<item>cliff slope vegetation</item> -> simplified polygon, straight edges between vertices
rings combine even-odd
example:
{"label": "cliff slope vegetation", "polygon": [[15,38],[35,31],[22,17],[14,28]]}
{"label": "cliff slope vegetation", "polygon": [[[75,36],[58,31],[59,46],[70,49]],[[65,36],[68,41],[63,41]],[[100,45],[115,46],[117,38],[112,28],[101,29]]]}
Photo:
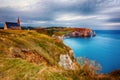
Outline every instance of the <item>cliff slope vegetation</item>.
{"label": "cliff slope vegetation", "polygon": [[[94,80],[98,79],[99,80],[103,79],[109,80],[109,77],[105,76],[105,77],[99,79],[98,77],[93,77],[85,73],[83,69],[80,68],[80,66],[78,66],[75,60],[72,56],[70,56],[69,51],[70,49],[63,44],[62,41],[57,40],[52,38],[47,35],[38,33],[36,31],[30,30],[32,31],[22,30],[9,30],[3,31],[5,30],[0,30],[0,80]],[[62,56],[68,54],[74,63],[75,66],[76,64],[76,69],[72,70],[67,70],[59,66],[60,56],[62,53]]]}
{"label": "cliff slope vegetation", "polygon": [[[69,71],[65,70],[61,67],[58,65],[59,59],[61,54],[66,54],[68,53],[68,49],[67,48],[61,41],[57,40],[54,39],[46,35],[35,32],[37,31],[15,30],[9,30],[3,31],[5,30],[0,30],[0,80],[61,80],[76,79],[79,77],[74,75],[73,74],[75,73],[70,70]],[[72,73],[69,73],[70,72]]]}

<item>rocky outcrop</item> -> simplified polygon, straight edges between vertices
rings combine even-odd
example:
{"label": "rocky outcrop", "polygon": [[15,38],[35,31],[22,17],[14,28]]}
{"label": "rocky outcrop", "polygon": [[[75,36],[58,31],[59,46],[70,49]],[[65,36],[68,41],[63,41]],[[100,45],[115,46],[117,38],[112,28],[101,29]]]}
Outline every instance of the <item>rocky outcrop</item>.
{"label": "rocky outcrop", "polygon": [[64,37],[87,37],[96,36],[96,33],[91,30],[92,29],[82,28],[74,28],[76,29],[72,29],[74,30],[69,33],[64,35]]}
{"label": "rocky outcrop", "polygon": [[74,31],[70,33],[70,37],[90,37],[91,36],[90,31],[86,31],[88,30],[80,32],[78,31]]}
{"label": "rocky outcrop", "polygon": [[71,59],[69,55],[65,54],[61,54],[60,57],[59,65],[65,69],[74,69],[72,60]]}

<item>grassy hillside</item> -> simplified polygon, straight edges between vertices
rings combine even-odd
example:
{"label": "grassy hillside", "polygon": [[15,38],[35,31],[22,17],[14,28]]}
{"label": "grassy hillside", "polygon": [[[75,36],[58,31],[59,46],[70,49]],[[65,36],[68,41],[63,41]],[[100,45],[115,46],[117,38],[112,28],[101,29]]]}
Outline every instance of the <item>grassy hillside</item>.
{"label": "grassy hillside", "polygon": [[[1,31],[0,34],[0,49],[1,49],[0,51],[11,55],[12,56],[24,58],[25,57],[24,55],[26,52],[26,56],[29,55],[31,55],[35,53],[37,55],[41,57],[42,55],[43,59],[41,60],[45,60],[48,63],[52,65],[57,63],[55,62],[58,61],[59,57],[60,54],[64,54],[68,52],[64,49],[64,45],[60,42],[58,43],[54,43],[54,40],[48,36],[43,34],[38,34],[37,32],[33,31]],[[58,45],[59,43],[59,47]]]}
{"label": "grassy hillside", "polygon": [[[101,78],[90,76],[90,75],[85,73],[84,69],[77,65],[77,69],[73,70],[66,70],[59,66],[58,63],[60,59],[60,55],[63,54],[68,54],[69,48],[64,45],[61,41],[57,40],[54,39],[46,35],[35,32],[37,31],[17,30],[9,30],[3,31],[5,30],[0,30],[0,80],[96,80],[96,79],[100,80],[104,80],[105,79],[107,80],[111,79],[107,76]],[[76,64],[77,64],[73,57],[72,59]]]}
{"label": "grassy hillside", "polygon": [[[60,54],[66,54],[69,52],[66,50],[66,46],[60,41],[59,40],[57,41],[46,35],[38,33],[34,31],[26,31],[12,30],[6,31],[0,30],[0,80],[67,80],[68,78],[72,79],[74,77],[72,77],[67,74],[69,72],[67,71],[66,71],[58,65],[59,59]],[[72,73],[71,75],[73,75]]]}

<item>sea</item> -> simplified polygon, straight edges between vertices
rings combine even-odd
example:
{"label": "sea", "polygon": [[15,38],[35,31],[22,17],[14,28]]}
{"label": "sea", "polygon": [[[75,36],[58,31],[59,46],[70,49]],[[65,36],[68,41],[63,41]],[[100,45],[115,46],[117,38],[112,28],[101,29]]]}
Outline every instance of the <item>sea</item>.
{"label": "sea", "polygon": [[100,64],[102,67],[101,71],[99,72],[102,73],[110,73],[112,71],[116,70],[120,70],[120,30],[95,30],[96,34],[96,36],[95,37],[85,38],[66,38],[63,40],[64,44],[68,46],[73,50],[74,54],[74,56],[75,58],[80,57],[85,57],[89,59],[89,60],[93,60]]}

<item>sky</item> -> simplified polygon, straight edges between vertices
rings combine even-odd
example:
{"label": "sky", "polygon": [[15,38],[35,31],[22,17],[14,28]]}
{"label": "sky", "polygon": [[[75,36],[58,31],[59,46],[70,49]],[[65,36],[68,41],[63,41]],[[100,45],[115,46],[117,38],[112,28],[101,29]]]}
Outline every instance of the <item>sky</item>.
{"label": "sky", "polygon": [[19,16],[21,23],[22,26],[31,26],[40,27],[38,26],[45,27],[55,26],[74,27],[84,27],[94,29],[111,29],[120,30],[120,0],[0,0],[0,25],[3,25],[4,22],[15,22]]}

